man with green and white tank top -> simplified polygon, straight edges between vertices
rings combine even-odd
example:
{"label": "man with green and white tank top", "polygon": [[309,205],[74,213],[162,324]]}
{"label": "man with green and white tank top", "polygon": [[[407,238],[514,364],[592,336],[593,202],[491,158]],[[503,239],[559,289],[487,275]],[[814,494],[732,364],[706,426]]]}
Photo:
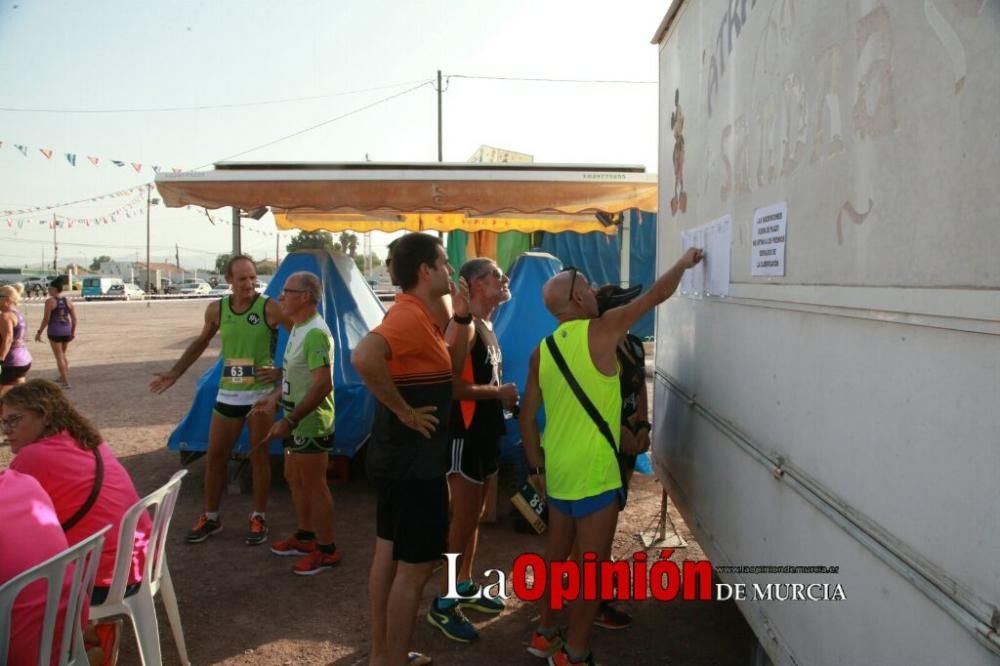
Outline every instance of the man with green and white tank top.
{"label": "man with green and white tank top", "polygon": [[333,500],[326,479],[327,463],[334,444],[333,339],[327,324],[317,310],[322,297],[322,285],[314,273],[298,272],[287,278],[279,300],[286,317],[293,323],[284,353],[282,385],[257,402],[257,410],[273,413],[280,404],[284,412],[283,418],[275,422],[264,441],[283,439],[285,448],[285,476],[291,489],[298,524],[296,532],[286,539],[272,543],[271,550],[277,556],[301,556],[292,569],[297,575],[314,575],[337,564],[341,558],[334,542],[334,515]]}
{"label": "man with green and white tank top", "polygon": [[[245,423],[249,429],[251,442],[260,441],[273,425],[273,415],[253,411],[254,403],[271,392],[282,374],[273,367],[278,324],[291,327],[278,303],[256,292],[256,266],[251,258],[239,254],[228,262],[225,278],[232,288],[232,294],[206,306],[203,329],[169,371],[156,374],[149,390],[159,394],[169,389],[203,353],[217,332],[221,333],[223,366],[208,435],[207,466],[204,485],[204,511],[198,518],[186,538],[187,543],[200,543],[223,529],[219,511],[225,486],[227,461]],[[245,541],[246,545],[259,545],[267,540],[266,506],[270,484],[270,458],[268,447],[251,447],[249,454],[253,478],[254,507]]]}
{"label": "man with green and white tank top", "polygon": [[[530,467],[530,481],[547,498],[550,509],[545,554],[547,562],[567,560],[575,539],[580,555],[594,553],[600,562],[610,560],[622,489],[617,459],[622,405],[616,349],[619,340],[637,320],[675,293],[685,270],[696,265],[704,256],[699,248],[691,248],[643,294],[634,300],[599,315],[595,291],[578,268],[568,268],[549,279],[543,287],[543,302],[560,324],[551,336],[558,353],[601,419],[608,423],[615,444],[611,445],[574,392],[544,340],[532,354],[519,419],[523,445]],[[530,642],[528,652],[558,666],[595,663],[589,647],[589,631],[598,611],[598,599],[577,602],[571,609],[567,636],[563,640],[550,604],[542,602],[539,625]],[[545,432],[540,438],[536,418],[544,400],[546,419]]]}

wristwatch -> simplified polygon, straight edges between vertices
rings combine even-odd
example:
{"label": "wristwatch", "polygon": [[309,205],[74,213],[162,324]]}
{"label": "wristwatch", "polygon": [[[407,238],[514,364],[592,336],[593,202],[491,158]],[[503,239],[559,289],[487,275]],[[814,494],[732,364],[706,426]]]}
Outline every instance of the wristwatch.
{"label": "wristwatch", "polygon": [[471,313],[463,317],[457,315],[453,315],[452,319],[456,323],[460,325],[468,325],[472,323],[472,317]]}

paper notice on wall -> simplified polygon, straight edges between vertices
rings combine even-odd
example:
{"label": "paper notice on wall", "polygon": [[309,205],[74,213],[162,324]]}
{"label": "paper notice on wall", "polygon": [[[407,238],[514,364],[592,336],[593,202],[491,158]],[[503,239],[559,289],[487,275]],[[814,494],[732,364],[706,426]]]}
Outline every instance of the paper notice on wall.
{"label": "paper notice on wall", "polygon": [[711,296],[729,296],[732,225],[731,215],[726,215],[711,223],[706,233],[705,255],[702,262],[706,276],[705,294]]}
{"label": "paper notice on wall", "polygon": [[[693,279],[691,270],[686,270],[682,276],[680,290],[683,295],[694,295],[693,290]],[[690,233],[686,231],[681,233],[681,251],[683,255],[689,248],[693,247],[693,239]]]}
{"label": "paper notice on wall", "polygon": [[[694,293],[698,295],[704,295],[706,279],[705,274],[705,266],[704,261],[685,272],[692,272],[693,288]],[[692,231],[692,243],[694,247],[703,249],[706,247],[705,242],[706,233],[704,227],[700,227]]]}
{"label": "paper notice on wall", "polygon": [[787,202],[782,202],[773,205],[757,209],[754,213],[751,235],[752,246],[751,259],[751,276],[785,276],[785,255],[787,211]]}
{"label": "paper notice on wall", "polygon": [[732,226],[731,216],[726,215],[708,224],[681,233],[681,246],[682,252],[692,247],[701,248],[705,253],[705,258],[696,266],[686,271],[682,278],[680,289],[682,294],[690,296],[727,296],[729,291]]}

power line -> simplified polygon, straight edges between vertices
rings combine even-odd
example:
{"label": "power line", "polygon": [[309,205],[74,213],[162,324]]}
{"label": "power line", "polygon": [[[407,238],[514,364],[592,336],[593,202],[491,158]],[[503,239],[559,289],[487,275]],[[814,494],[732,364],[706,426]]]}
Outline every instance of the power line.
{"label": "power line", "polygon": [[433,82],[427,79],[420,84],[398,93],[383,98],[317,124],[265,143],[197,167],[195,170],[220,162],[226,161],[306,133],[356,114],[412,92]]}
{"label": "power line", "polygon": [[80,114],[109,114],[154,113],[227,109],[283,104],[345,96],[405,86],[420,82],[421,80],[409,81],[362,89],[308,96],[247,102],[192,106],[109,109],[78,109],[70,108],[64,109],[9,107],[0,107],[0,111],[16,113],[57,113]]}
{"label": "power line", "polygon": [[454,78],[476,80],[493,80],[504,81],[527,82],[565,83],[588,84],[622,84],[629,85],[633,84],[642,85],[658,84],[658,81],[652,80],[614,80],[592,79],[568,79],[546,78],[516,77],[488,76],[482,76],[454,74],[446,76],[449,79]]}

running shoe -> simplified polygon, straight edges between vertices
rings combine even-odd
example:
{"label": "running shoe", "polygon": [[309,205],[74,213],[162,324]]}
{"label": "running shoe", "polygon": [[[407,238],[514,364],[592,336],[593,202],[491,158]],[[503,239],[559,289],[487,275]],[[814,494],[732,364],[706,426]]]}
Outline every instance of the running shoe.
{"label": "running shoe", "polygon": [[448,638],[457,642],[468,643],[478,638],[478,632],[464,615],[456,604],[445,610],[439,609],[436,598],[431,606],[427,615],[427,619],[431,625],[437,627]]}
{"label": "running shoe", "polygon": [[561,649],[565,643],[561,632],[557,629],[551,638],[546,637],[545,635],[536,630],[529,644],[527,651],[534,656],[544,659],[547,659]]}
{"label": "running shoe", "polygon": [[203,512],[199,517],[188,534],[185,539],[186,543],[193,544],[203,542],[210,536],[216,534],[222,530],[222,525],[221,520],[216,519],[214,520],[210,519]]}
{"label": "running shoe", "polygon": [[340,561],[341,558],[339,550],[332,553],[325,553],[316,549],[301,558],[293,567],[293,573],[304,576],[310,576],[315,575],[326,569],[336,566]]}
{"label": "running shoe", "polygon": [[577,664],[587,666],[599,666],[595,660],[591,651],[583,660],[577,661],[572,661],[564,649],[560,649],[548,658],[548,666],[572,666]]}
{"label": "running shoe", "polygon": [[272,542],[270,550],[274,554],[280,556],[301,556],[309,554],[315,551],[315,545],[314,541],[301,541],[293,535],[286,539],[281,541]]}
{"label": "running shoe", "polygon": [[[505,605],[502,599],[498,597],[490,597],[483,595],[476,598],[459,600],[458,604],[460,608],[473,610],[485,614],[498,614],[505,609]],[[460,589],[459,593],[464,596],[478,595],[481,591],[480,586],[474,583],[467,589]]]}
{"label": "running shoe", "polygon": [[602,628],[614,630],[624,629],[628,627],[632,624],[632,617],[629,613],[616,609],[608,602],[601,602],[598,613],[594,621],[594,625]]}
{"label": "running shoe", "polygon": [[266,541],[269,531],[264,517],[259,515],[253,515],[249,521],[249,530],[245,539],[245,545],[260,545]]}

